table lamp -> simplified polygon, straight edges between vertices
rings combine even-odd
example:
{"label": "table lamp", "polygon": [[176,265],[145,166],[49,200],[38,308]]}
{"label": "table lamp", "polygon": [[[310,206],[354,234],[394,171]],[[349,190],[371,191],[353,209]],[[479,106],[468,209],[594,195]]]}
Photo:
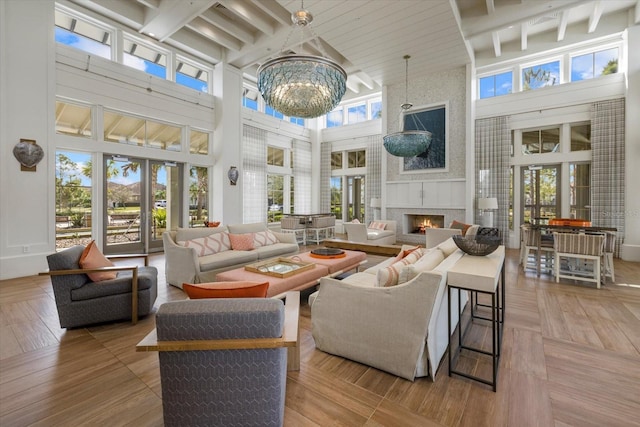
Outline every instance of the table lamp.
{"label": "table lamp", "polygon": [[381,199],[377,197],[372,197],[370,201],[370,207],[372,208],[373,212],[373,218],[374,220],[378,220],[379,218],[377,214],[379,208],[381,208]]}
{"label": "table lamp", "polygon": [[481,212],[480,219],[480,225],[487,227],[493,227],[493,210],[497,210],[498,208],[497,198],[490,197],[488,198],[478,198],[478,208]]}

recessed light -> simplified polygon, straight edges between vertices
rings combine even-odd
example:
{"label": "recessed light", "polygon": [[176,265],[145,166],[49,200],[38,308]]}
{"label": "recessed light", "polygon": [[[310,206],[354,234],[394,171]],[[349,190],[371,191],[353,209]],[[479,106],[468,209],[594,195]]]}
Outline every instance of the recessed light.
{"label": "recessed light", "polygon": [[149,32],[148,35],[152,37],[155,37],[155,34],[151,32]]}

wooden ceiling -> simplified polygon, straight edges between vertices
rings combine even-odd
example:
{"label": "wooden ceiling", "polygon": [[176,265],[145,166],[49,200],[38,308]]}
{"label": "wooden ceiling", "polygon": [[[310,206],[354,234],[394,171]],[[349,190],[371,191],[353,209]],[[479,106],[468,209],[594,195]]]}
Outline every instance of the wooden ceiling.
{"label": "wooden ceiling", "polygon": [[66,0],[139,33],[185,51],[200,59],[213,64],[225,62],[244,71],[249,78],[254,77],[258,66],[264,61],[285,51],[329,56],[341,64],[348,74],[348,98],[380,90],[382,86],[403,82],[405,70],[403,55],[411,55],[409,70],[410,78],[448,70],[475,61],[476,65],[486,65],[600,37],[623,30],[631,23],[638,23],[640,0],[335,0],[306,0],[303,7],[315,17],[311,27],[323,48],[318,47],[311,32],[292,31],[291,13],[301,8],[301,0]]}

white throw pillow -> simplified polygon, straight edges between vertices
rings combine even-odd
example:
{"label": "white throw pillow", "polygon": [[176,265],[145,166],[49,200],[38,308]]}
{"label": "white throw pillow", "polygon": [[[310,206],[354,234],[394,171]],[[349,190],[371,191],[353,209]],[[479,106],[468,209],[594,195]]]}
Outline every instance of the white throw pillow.
{"label": "white throw pillow", "polygon": [[381,222],[373,221],[372,221],[367,228],[372,229],[381,230],[385,230],[386,226],[386,224]]}
{"label": "white throw pillow", "polygon": [[259,248],[259,247],[272,245],[278,243],[277,237],[269,230],[265,231],[252,233],[254,234],[254,248]]}
{"label": "white throw pillow", "polygon": [[226,251],[231,249],[231,243],[227,232],[223,232],[200,238],[184,241],[182,246],[195,248],[198,256],[200,257]]}
{"label": "white throw pillow", "polygon": [[433,270],[435,268],[444,260],[444,255],[440,249],[434,248],[425,254],[413,264],[403,267],[399,275],[398,284],[406,283],[416,277],[419,273]]}

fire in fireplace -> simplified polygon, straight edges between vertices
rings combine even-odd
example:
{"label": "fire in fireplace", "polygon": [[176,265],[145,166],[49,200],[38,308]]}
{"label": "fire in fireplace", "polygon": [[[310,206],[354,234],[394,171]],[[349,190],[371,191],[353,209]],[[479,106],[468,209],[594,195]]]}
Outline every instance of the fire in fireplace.
{"label": "fire in fireplace", "polygon": [[444,215],[406,215],[406,229],[409,234],[425,234],[425,230],[428,228],[444,228]]}

